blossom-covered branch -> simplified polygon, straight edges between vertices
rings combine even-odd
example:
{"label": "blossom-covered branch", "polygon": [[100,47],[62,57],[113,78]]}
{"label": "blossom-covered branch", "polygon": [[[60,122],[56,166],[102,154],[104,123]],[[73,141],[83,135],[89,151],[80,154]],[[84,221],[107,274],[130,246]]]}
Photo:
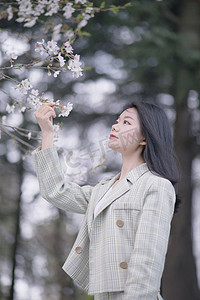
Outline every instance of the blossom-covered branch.
{"label": "blossom-covered branch", "polygon": [[[2,60],[7,62],[5,66],[0,66],[0,70],[5,71],[1,75],[0,79],[12,82],[14,91],[14,96],[7,91],[0,90],[12,100],[5,106],[5,114],[1,119],[1,128],[7,126],[7,115],[15,113],[24,113],[28,110],[37,108],[44,103],[55,101],[55,107],[58,111],[58,117],[63,116],[68,116],[73,106],[69,101],[65,106],[60,100],[49,99],[44,92],[39,92],[38,89],[34,88],[28,75],[27,69],[33,69],[38,68],[46,70],[48,75],[57,78],[61,72],[71,71],[74,78],[78,78],[83,75],[84,69],[80,60],[80,54],[74,53],[73,44],[76,39],[88,34],[87,32],[83,31],[90,19],[95,17],[95,14],[104,11],[111,11],[115,13],[127,7],[130,3],[120,6],[113,5],[106,7],[105,1],[99,1],[99,6],[95,7],[93,1],[81,0],[70,1],[64,0],[40,0],[36,1],[26,0],[18,0],[11,2],[0,2],[0,20],[15,21],[19,27],[23,25],[24,29],[28,28],[28,33],[26,37],[30,36],[32,46],[34,41],[34,51],[31,51],[32,58],[27,62],[28,55],[25,62],[21,62],[24,57],[19,57],[14,48],[12,50],[8,47],[3,51],[6,55],[6,59]],[[31,35],[35,26],[39,30],[41,37]],[[29,140],[33,137],[31,131],[20,135],[27,137]],[[60,127],[60,123],[54,124],[55,130],[56,137]],[[5,127],[3,131],[13,138],[15,138]],[[22,70],[26,72],[23,81],[21,76]],[[16,80],[17,74],[17,70],[19,70],[20,80]],[[46,40],[42,37],[46,35]],[[20,137],[17,141],[20,142]]]}

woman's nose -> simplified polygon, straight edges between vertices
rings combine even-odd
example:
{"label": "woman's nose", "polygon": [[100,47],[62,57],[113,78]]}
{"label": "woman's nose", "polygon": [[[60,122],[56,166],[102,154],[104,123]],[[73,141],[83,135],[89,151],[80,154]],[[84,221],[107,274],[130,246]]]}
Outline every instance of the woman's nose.
{"label": "woman's nose", "polygon": [[112,125],[112,130],[118,131],[119,129],[118,124],[116,123]]}

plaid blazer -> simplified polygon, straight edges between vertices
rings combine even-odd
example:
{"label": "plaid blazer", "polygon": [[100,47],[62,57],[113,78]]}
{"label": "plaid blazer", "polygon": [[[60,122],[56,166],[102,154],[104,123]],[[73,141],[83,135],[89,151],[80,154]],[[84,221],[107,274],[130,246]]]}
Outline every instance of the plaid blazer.
{"label": "plaid blazer", "polygon": [[85,215],[82,225],[72,249],[63,267],[64,271],[81,287],[91,295],[99,293],[117,291],[124,291],[124,300],[150,300],[163,299],[160,294],[160,285],[167,251],[171,222],[173,216],[175,200],[175,191],[170,181],[150,172],[146,163],[144,163],[130,171],[113,189],[106,199],[94,220],[93,214],[95,205],[118,178],[120,173],[110,179],[103,179],[94,187],[88,185],[82,186],[72,182],[65,182],[61,166],[55,146],[42,151],[34,150],[33,156],[42,196],[58,208]]}

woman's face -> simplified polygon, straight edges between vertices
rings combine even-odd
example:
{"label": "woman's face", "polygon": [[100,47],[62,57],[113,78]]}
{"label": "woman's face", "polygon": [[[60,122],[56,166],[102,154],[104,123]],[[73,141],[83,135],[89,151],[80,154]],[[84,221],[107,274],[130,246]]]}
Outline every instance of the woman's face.
{"label": "woman's face", "polygon": [[137,149],[141,148],[141,151],[146,143],[145,139],[141,132],[141,127],[137,110],[136,108],[129,108],[124,111],[121,114],[112,127],[108,144],[108,146],[112,149],[124,154],[129,154],[134,153]]}

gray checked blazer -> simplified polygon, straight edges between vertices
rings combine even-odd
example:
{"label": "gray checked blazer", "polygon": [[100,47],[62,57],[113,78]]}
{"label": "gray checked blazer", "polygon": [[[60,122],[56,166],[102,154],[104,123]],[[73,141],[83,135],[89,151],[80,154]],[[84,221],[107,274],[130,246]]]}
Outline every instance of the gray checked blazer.
{"label": "gray checked blazer", "polygon": [[163,299],[160,294],[161,277],[163,272],[175,202],[175,191],[170,181],[150,172],[145,162],[131,171],[112,189],[94,220],[93,213],[96,204],[111,186],[119,178],[120,173],[110,179],[103,179],[94,187],[88,185],[82,186],[72,182],[65,182],[63,172],[55,146],[42,151],[36,150],[32,153],[39,182],[41,194],[46,200],[61,209],[85,215],[81,228],[71,251],[63,267],[64,271],[81,287],[91,295],[104,292],[124,291],[124,300],[152,300]]}

